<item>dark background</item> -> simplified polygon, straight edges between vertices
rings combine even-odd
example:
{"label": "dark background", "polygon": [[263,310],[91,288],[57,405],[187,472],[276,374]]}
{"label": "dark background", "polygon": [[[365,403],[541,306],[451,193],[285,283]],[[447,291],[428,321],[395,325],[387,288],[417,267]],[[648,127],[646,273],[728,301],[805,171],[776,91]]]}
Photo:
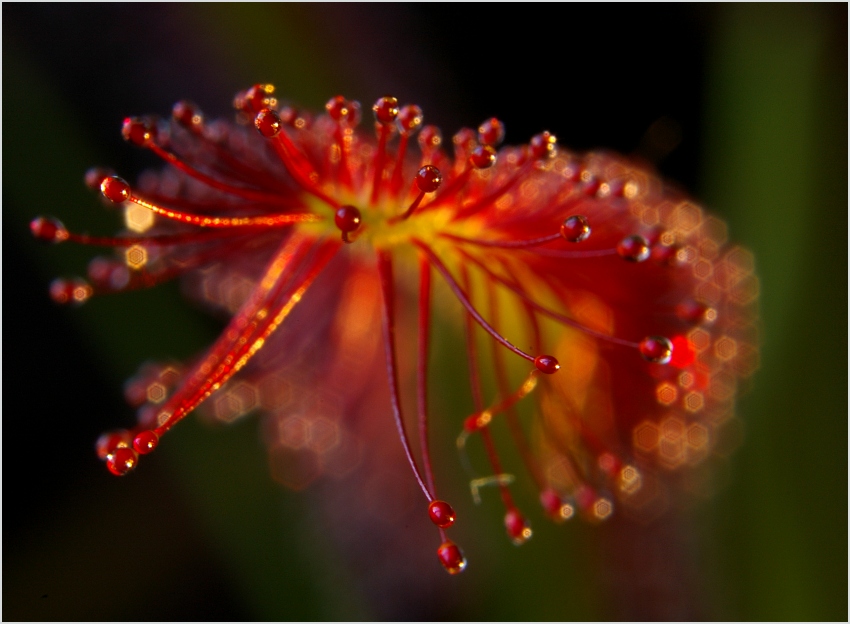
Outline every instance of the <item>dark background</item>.
{"label": "dark background", "polygon": [[[89,250],[39,246],[28,237],[27,224],[34,215],[55,214],[74,230],[108,233],[120,224],[80,183],[89,165],[108,164],[130,179],[156,161],[120,141],[120,121],[126,114],[167,113],[176,99],[191,98],[211,117],[230,114],[231,95],[254,82],[272,81],[287,98],[316,109],[338,92],[367,104],[386,92],[419,104],[446,135],[495,114],[507,124],[507,143],[519,143],[545,128],[574,150],[604,147],[654,158],[661,172],[728,220],[732,238],[754,251],[762,284],[763,365],[739,410],[746,427],[743,444],[727,466],[728,484],[687,521],[699,546],[694,566],[706,615],[709,619],[847,620],[847,5],[472,7],[474,20],[453,5],[3,5],[3,618],[30,620],[356,619],[377,617],[380,610],[344,580],[350,576],[310,529],[309,496],[281,491],[272,484],[252,418],[224,430],[187,422],[144,469],[122,481],[108,475],[91,450],[96,435],[129,419],[120,386],[144,359],[189,358],[214,337],[218,324],[180,300],[176,286],[96,300],[78,309],[57,308],[45,295],[51,277],[83,273]],[[492,550],[486,583],[471,569],[447,589],[442,614],[449,619],[595,619],[613,617],[595,549],[599,536],[585,526],[545,527],[521,550],[483,526],[478,547]],[[670,154],[650,150],[649,128],[673,129]],[[486,512],[476,511],[476,522],[487,525]]]}

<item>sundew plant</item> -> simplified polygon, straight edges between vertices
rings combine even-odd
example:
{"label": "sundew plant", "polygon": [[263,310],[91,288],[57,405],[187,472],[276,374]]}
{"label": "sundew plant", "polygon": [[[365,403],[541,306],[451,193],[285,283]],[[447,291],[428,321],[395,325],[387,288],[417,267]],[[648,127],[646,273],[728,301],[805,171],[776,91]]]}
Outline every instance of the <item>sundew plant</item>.
{"label": "sundew plant", "polygon": [[[530,65],[497,88],[481,65],[481,88],[493,86],[481,112],[452,111],[442,102],[464,91],[438,82],[423,56],[405,82],[392,73],[392,58],[406,59],[407,45],[382,58],[358,47],[340,66],[370,65],[367,82],[356,84],[357,71],[316,81],[290,73],[300,48],[292,43],[279,71],[255,65],[183,85],[163,81],[148,95],[135,87],[114,111],[78,129],[117,144],[113,154],[86,156],[60,201],[44,201],[54,181],[44,177],[27,214],[33,255],[55,259],[49,276],[30,280],[68,323],[106,313],[92,345],[124,327],[144,339],[112,374],[124,378],[123,405],[101,410],[89,397],[122,392],[120,381],[99,382],[81,359],[74,393],[62,392],[72,436],[51,425],[67,453],[95,469],[79,490],[103,489],[96,497],[77,497],[76,508],[127,510],[97,541],[115,552],[111,565],[145,579],[145,561],[164,561],[162,549],[181,551],[180,507],[190,506],[212,533],[196,533],[239,571],[232,575],[261,617],[287,617],[273,606],[275,588],[308,602],[310,577],[335,589],[324,616],[457,618],[478,611],[520,618],[520,586],[549,595],[548,583],[568,586],[569,605],[535,598],[527,609],[538,617],[696,617],[736,611],[728,602],[707,603],[712,571],[726,568],[730,550],[702,539],[711,517],[722,518],[747,471],[738,467],[771,438],[738,404],[764,399],[762,379],[776,363],[776,269],[791,278],[799,265],[761,245],[741,216],[718,199],[734,189],[735,168],[701,186],[692,172],[697,117],[670,105],[674,84],[687,89],[689,73],[670,73],[670,90],[654,77],[673,57],[637,53],[631,65],[612,51],[588,64],[585,46],[573,49],[574,67],[588,82],[544,80],[540,72],[554,56],[522,57]],[[581,92],[597,81],[611,98],[607,128],[584,125],[603,111],[574,114]],[[260,505],[287,500],[278,544],[270,548],[254,518]],[[771,490],[759,485],[737,503],[742,529],[754,522],[747,506]],[[333,30],[335,12],[319,10],[332,48],[353,32]],[[110,595],[106,584],[58,595],[47,582],[41,596]],[[220,568],[208,559],[186,568],[199,583]],[[141,618],[162,599],[124,602],[126,613]],[[50,171],[68,140],[57,136],[43,156]],[[160,292],[175,297],[174,308],[145,308]],[[182,336],[212,330],[207,344],[182,345]],[[756,536],[738,544],[736,558],[762,543]],[[238,540],[255,559],[231,559]],[[622,131],[618,109],[642,128]],[[109,98],[94,90],[87,101],[101,109]],[[319,56],[298,61],[322,73]],[[28,333],[34,340],[48,339],[52,328]],[[192,36],[184,40],[187,67],[192,57]],[[51,128],[74,111],[64,105]],[[48,126],[29,124],[36,140]],[[21,147],[16,160],[27,163],[30,149]],[[536,101],[518,117],[514,105]],[[126,84],[145,75],[125,71]],[[796,197],[789,173],[785,195]],[[402,41],[388,29],[386,45]],[[162,484],[141,495],[153,478]]]}
{"label": "sundew plant", "polygon": [[[124,210],[128,233],[111,238],[71,232],[57,219],[38,217],[30,225],[38,239],[116,248],[118,257],[98,257],[89,265],[88,279],[57,279],[49,288],[56,303],[83,303],[93,295],[145,288],[185,275],[191,295],[233,316],[213,347],[186,368],[148,367],[128,385],[128,400],[139,405],[137,425],[102,435],[96,451],[111,473],[124,476],[159,445],[161,437],[192,411],[209,402],[214,416],[226,422],[259,408],[266,413],[265,435],[284,483],[306,475],[286,476],[291,463],[313,462],[313,473],[356,470],[374,443],[366,433],[383,412],[396,431],[439,536],[438,559],[451,575],[465,570],[467,559],[445,532],[456,522],[453,507],[438,496],[429,448],[429,379],[432,312],[450,298],[459,302],[473,411],[463,423],[456,443],[461,454],[474,437],[484,444],[490,464],[471,483],[474,498],[488,484],[500,489],[507,535],[518,546],[533,535],[528,519],[514,502],[491,427],[503,419],[537,488],[544,513],[559,522],[580,514],[592,521],[605,521],[619,504],[646,516],[667,497],[664,472],[694,465],[709,457],[719,428],[731,417],[738,379],[749,377],[757,368],[753,309],[759,292],[752,255],[727,243],[726,226],[646,171],[614,155],[560,151],[555,136],[544,130],[524,146],[499,148],[506,129],[496,117],[453,135],[447,154],[440,129],[423,125],[422,108],[385,95],[374,102],[374,137],[358,132],[361,104],[336,95],[319,117],[279,104],[272,84],[258,84],[236,96],[234,104],[245,127],[205,120],[196,105],[178,101],[168,123],[152,118],[125,118],[121,134],[130,144],[153,151],[171,167],[144,175],[136,189],[119,177],[94,168],[86,182]],[[524,428],[514,407],[529,394],[536,400],[531,424]],[[416,335],[400,333],[398,316],[415,310]],[[418,449],[412,443],[404,410],[415,403]],[[404,370],[415,371],[415,397],[406,398]],[[481,377],[494,375],[496,392],[486,397]],[[433,273],[441,277],[445,291],[432,287]],[[476,330],[490,338],[480,350]],[[309,453],[295,461],[290,456],[306,447]],[[415,137],[419,154],[407,152]]]}

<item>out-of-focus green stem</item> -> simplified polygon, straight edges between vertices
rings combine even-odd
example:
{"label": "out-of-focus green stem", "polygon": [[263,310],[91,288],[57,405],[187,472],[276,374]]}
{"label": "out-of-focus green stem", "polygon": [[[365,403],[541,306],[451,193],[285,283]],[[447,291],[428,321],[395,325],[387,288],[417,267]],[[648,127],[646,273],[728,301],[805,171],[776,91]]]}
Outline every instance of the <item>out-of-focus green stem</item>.
{"label": "out-of-focus green stem", "polygon": [[[753,250],[761,283],[763,332],[762,364],[752,396],[741,404],[747,431],[745,446],[733,463],[734,486],[722,497],[716,513],[721,527],[713,552],[719,571],[715,594],[727,598],[714,603],[721,609],[714,617],[748,620],[845,619],[847,615],[846,525],[847,521],[846,472],[847,253],[845,233],[847,229],[846,6],[761,4],[757,5],[724,5],[718,12],[717,30],[709,61],[704,198],[712,208],[726,213],[733,237]],[[830,536],[844,535],[844,548],[830,547]]]}

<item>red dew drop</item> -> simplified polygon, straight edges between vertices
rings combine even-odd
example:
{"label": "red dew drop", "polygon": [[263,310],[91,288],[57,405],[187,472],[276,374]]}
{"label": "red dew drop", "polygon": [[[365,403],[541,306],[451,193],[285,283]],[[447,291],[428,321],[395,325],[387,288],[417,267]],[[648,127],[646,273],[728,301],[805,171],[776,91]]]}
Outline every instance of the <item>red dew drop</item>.
{"label": "red dew drop", "polygon": [[131,194],[130,185],[124,180],[117,176],[111,176],[103,179],[100,186],[100,190],[107,199],[114,203],[120,203],[129,199]]}
{"label": "red dew drop", "polygon": [[[297,130],[305,130],[311,127],[313,119],[310,111],[299,110],[290,106],[284,106],[277,111],[280,118],[283,123]],[[347,117],[342,119],[340,123],[348,127],[352,127],[359,123],[360,115],[358,102],[350,102],[349,104],[356,105],[356,112],[351,112]]]}
{"label": "red dew drop", "polygon": [[478,139],[481,144],[496,147],[501,144],[504,139],[505,131],[504,123],[494,117],[487,120],[480,125],[478,129]]}
{"label": "red dew drop", "polygon": [[269,138],[276,136],[280,131],[282,122],[279,115],[273,110],[267,108],[260,111],[256,116],[254,120],[255,127],[262,136]]}
{"label": "red dew drop", "polygon": [[114,175],[114,171],[113,170],[101,167],[92,167],[86,171],[84,178],[84,182],[87,187],[92,190],[100,190],[101,184],[105,178]]}
{"label": "red dew drop", "polygon": [[431,521],[437,526],[444,529],[451,527],[454,523],[456,518],[454,510],[447,502],[439,500],[434,500],[429,504],[428,511]]}
{"label": "red dew drop", "polygon": [[597,463],[602,471],[604,472],[607,477],[613,479],[620,473],[623,467],[622,461],[610,452],[603,452],[597,459]]}
{"label": "red dew drop", "polygon": [[237,97],[236,107],[246,112],[255,114],[266,108],[272,107],[276,104],[276,100],[272,96],[275,87],[271,84],[256,84],[247,90],[241,97]]}
{"label": "red dew drop", "polygon": [[438,127],[432,125],[428,125],[423,127],[418,136],[418,140],[421,150],[426,153],[430,150],[435,149],[441,145],[442,141],[442,133]]}
{"label": "red dew drop", "polygon": [[139,427],[146,428],[156,427],[158,418],[160,414],[159,409],[156,405],[148,404],[140,407],[137,411],[136,420]]}
{"label": "red dew drop", "polygon": [[87,268],[87,276],[95,286],[114,291],[120,290],[127,286],[130,280],[130,274],[126,264],[115,259],[102,257],[95,257],[90,262]]}
{"label": "red dew drop", "polygon": [[347,105],[347,101],[341,94],[333,97],[325,104],[325,108],[329,116],[336,121],[340,121],[344,116],[348,114]]}
{"label": "red dew drop", "polygon": [[462,572],[467,567],[467,561],[459,547],[451,541],[445,541],[437,550],[437,555],[444,568],[452,575]]}
{"label": "red dew drop", "polygon": [[203,114],[199,108],[193,103],[184,100],[175,103],[172,109],[172,118],[179,124],[187,128],[200,127],[203,123]]}
{"label": "red dew drop", "polygon": [[494,165],[496,161],[496,151],[491,145],[481,145],[474,148],[470,156],[470,160],[473,166],[478,169],[485,169]]}
{"label": "red dew drop", "polygon": [[409,136],[416,132],[421,126],[423,119],[423,111],[418,105],[406,105],[400,109],[398,116],[396,120],[396,124],[401,134]]}
{"label": "red dew drop", "polygon": [[649,247],[646,239],[638,235],[634,235],[625,238],[618,244],[617,253],[624,259],[631,262],[643,262],[649,257],[650,253]]}
{"label": "red dew drop", "polygon": [[49,295],[54,302],[60,304],[74,304],[78,305],[84,303],[91,295],[93,291],[92,287],[86,282],[80,279],[64,279],[60,278],[53,281],[49,287]]}
{"label": "red dew drop", "polygon": [[[329,116],[334,120],[346,127],[353,128],[360,122],[360,106],[359,102],[346,100],[343,96],[339,95],[332,98],[326,103],[325,108]],[[284,119],[285,122],[292,125],[290,121]],[[293,113],[293,120],[296,116]]]}
{"label": "red dew drop", "polygon": [[581,215],[574,215],[567,218],[560,227],[560,233],[563,238],[569,242],[579,243],[585,240],[591,235],[591,230],[587,218]]}
{"label": "red dew drop", "polygon": [[244,111],[246,106],[245,102],[245,98],[247,91],[238,91],[235,95],[233,100],[232,105],[237,111]]}
{"label": "red dew drop", "polygon": [[652,363],[665,364],[669,363],[671,359],[673,351],[673,346],[670,340],[664,337],[656,336],[650,336],[645,338],[640,342],[639,349],[641,354],[644,359]]}
{"label": "red dew drop", "polygon": [[699,323],[704,321],[708,307],[702,304],[692,300],[691,300],[680,303],[676,307],[675,312],[679,319],[689,323]]}
{"label": "red dew drop", "polygon": [[100,436],[96,442],[95,447],[98,458],[105,461],[112,452],[119,448],[129,448],[131,443],[129,431],[124,430],[119,430],[105,433]]}
{"label": "red dew drop", "polygon": [[557,152],[556,148],[557,140],[555,136],[549,132],[546,131],[532,137],[529,146],[531,156],[535,159],[553,158]]}
{"label": "red dew drop", "polygon": [[133,441],[133,448],[140,454],[147,454],[153,451],[158,445],[159,441],[159,437],[153,430],[145,430],[136,435]]}
{"label": "red dew drop", "polygon": [[520,545],[526,542],[532,536],[532,532],[526,520],[516,508],[512,508],[507,511],[504,519],[506,530],[509,536],[515,545]]}
{"label": "red dew drop", "polygon": [[334,219],[336,226],[342,233],[342,238],[344,242],[351,242],[346,235],[357,230],[361,223],[361,213],[356,207],[348,205],[344,205],[337,209]]}
{"label": "red dew drop", "polygon": [[67,239],[68,233],[63,224],[58,220],[54,218],[44,217],[37,217],[31,221],[30,226],[31,231],[34,237],[40,240],[53,243],[58,243]]}
{"label": "red dew drop", "polygon": [[353,232],[358,228],[361,222],[361,216],[360,212],[356,207],[348,205],[344,205],[337,210],[335,216],[335,224],[342,232]]}
{"label": "red dew drop", "polygon": [[124,397],[128,404],[134,407],[138,407],[144,404],[147,400],[147,387],[150,380],[148,377],[138,378],[133,377],[127,380],[124,387]]}
{"label": "red dew drop", "polygon": [[298,111],[294,107],[288,106],[283,106],[278,110],[278,114],[282,122],[283,123],[292,127],[296,127],[293,125],[298,117]]}
{"label": "red dew drop", "polygon": [[535,367],[544,374],[553,374],[560,369],[560,365],[558,361],[554,356],[548,355],[540,355],[535,357],[534,362]]}
{"label": "red dew drop", "polygon": [[139,147],[145,147],[156,138],[156,128],[149,120],[128,117],[124,119],[122,127],[122,135],[125,140]]}
{"label": "red dew drop", "polygon": [[74,285],[73,281],[61,278],[57,278],[50,283],[49,290],[49,295],[54,302],[60,304],[67,304],[73,302],[73,289]]}
{"label": "red dew drop", "polygon": [[387,125],[393,123],[399,114],[398,100],[394,97],[390,96],[385,96],[378,99],[373,106],[373,110],[376,119],[380,124]]}
{"label": "red dew drop", "polygon": [[421,192],[428,193],[436,191],[442,183],[442,175],[438,168],[431,165],[426,165],[418,170],[415,180],[417,187]]}
{"label": "red dew drop", "polygon": [[540,493],[540,502],[546,514],[555,521],[563,521],[565,518],[562,510],[563,510],[564,503],[560,496],[552,489],[546,489]]}
{"label": "red dew drop", "polygon": [[134,468],[138,462],[138,455],[136,451],[127,447],[118,447],[108,456],[106,464],[109,471],[116,476],[122,476],[126,474]]}
{"label": "red dew drop", "polygon": [[656,244],[651,248],[651,259],[655,262],[661,265],[671,266],[675,265],[678,248],[675,246],[670,245]]}
{"label": "red dew drop", "polygon": [[596,492],[590,487],[586,485],[580,485],[574,493],[574,497],[579,508],[583,511],[588,511],[593,505],[596,502],[597,498]]}
{"label": "red dew drop", "polygon": [[453,136],[452,141],[458,151],[462,153],[469,153],[477,146],[477,135],[475,131],[470,128],[462,128]]}

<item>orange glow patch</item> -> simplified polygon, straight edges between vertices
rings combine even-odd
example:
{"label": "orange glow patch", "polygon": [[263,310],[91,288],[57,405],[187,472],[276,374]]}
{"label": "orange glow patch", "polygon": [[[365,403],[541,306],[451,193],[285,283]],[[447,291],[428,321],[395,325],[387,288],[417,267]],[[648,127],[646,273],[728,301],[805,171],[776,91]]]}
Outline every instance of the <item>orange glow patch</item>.
{"label": "orange glow patch", "polygon": [[659,403],[663,405],[671,405],[676,401],[678,393],[676,387],[672,384],[668,382],[661,382],[656,389],[656,396]]}

